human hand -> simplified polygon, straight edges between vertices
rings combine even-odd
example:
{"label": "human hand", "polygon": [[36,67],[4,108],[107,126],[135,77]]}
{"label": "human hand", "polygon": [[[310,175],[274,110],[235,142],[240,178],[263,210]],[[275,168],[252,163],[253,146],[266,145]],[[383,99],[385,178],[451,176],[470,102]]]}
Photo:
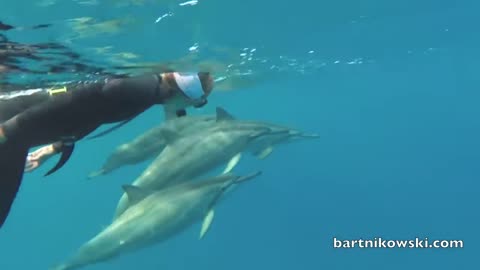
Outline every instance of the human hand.
{"label": "human hand", "polygon": [[30,172],[36,169],[40,166],[47,160],[56,154],[55,150],[53,146],[54,145],[48,145],[28,154],[25,166],[25,172]]}

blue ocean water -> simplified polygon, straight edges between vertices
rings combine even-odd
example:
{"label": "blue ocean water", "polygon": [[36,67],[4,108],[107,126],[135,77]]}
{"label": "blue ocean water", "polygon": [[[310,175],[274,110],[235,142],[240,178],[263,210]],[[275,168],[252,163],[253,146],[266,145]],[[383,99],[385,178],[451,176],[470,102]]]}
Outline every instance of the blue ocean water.
{"label": "blue ocean water", "polygon": [[[188,53],[191,47],[215,46],[230,49],[239,54],[245,51],[268,61],[251,64],[247,70],[261,76],[259,80],[233,90],[214,92],[207,107],[192,113],[213,113],[216,106],[222,106],[238,118],[267,121],[321,134],[320,140],[305,141],[279,146],[265,161],[246,157],[235,170],[239,174],[261,169],[264,175],[239,189],[218,208],[213,226],[206,238],[198,241],[199,224],[166,243],[130,254],[86,269],[280,269],[476,269],[478,248],[478,176],[480,121],[477,65],[480,43],[477,33],[479,3],[472,1],[311,1],[241,1],[199,0],[197,5],[180,6],[181,1],[23,1],[3,3],[0,15],[2,21],[17,25],[30,25],[49,22],[59,25],[48,31],[13,31],[9,36],[23,42],[52,40],[64,42],[89,54],[87,48],[113,46],[116,52],[133,52],[146,62],[176,59]],[[132,182],[149,163],[123,168],[105,177],[88,181],[85,176],[91,171],[97,169],[115,147],[163,121],[161,108],[153,108],[110,136],[96,140],[80,142],[72,159],[62,170],[46,178],[42,176],[54,163],[53,159],[37,171],[26,175],[8,222],[0,232],[0,269],[46,269],[69,258],[80,246],[109,224],[123,184]],[[420,238],[464,240],[464,249],[333,249],[333,237],[341,239],[371,239],[378,237],[396,240]],[[117,32],[105,32],[78,37],[65,20],[89,16],[99,21],[130,18],[136,23],[121,25]],[[219,59],[217,54],[209,52],[204,59]],[[170,14],[155,23],[164,14]]]}

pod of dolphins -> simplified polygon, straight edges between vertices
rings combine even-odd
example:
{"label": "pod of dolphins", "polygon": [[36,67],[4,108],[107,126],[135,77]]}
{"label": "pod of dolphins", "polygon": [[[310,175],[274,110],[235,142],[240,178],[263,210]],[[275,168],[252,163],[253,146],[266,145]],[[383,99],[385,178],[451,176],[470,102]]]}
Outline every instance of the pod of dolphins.
{"label": "pod of dolphins", "polygon": [[[185,116],[177,118],[171,118],[128,143],[119,146],[107,159],[101,169],[90,174],[90,178],[101,176],[128,165],[132,165],[148,160],[153,160],[146,170],[130,185],[123,185],[124,193],[119,201],[112,223],[80,248],[68,261],[50,269],[53,270],[71,270],[110,260],[133,251],[159,243],[171,238],[201,221],[199,239],[203,238],[208,231],[215,215],[215,207],[222,201],[226,194],[240,184],[259,176],[263,172],[257,171],[242,176],[233,174],[232,171],[241,159],[242,153],[249,153],[261,159],[266,158],[276,146],[302,139],[319,138],[317,134],[309,134],[290,128],[257,121],[238,120],[222,108],[217,107],[216,115],[196,116]],[[209,177],[205,175],[222,166],[226,166],[220,175]]]}

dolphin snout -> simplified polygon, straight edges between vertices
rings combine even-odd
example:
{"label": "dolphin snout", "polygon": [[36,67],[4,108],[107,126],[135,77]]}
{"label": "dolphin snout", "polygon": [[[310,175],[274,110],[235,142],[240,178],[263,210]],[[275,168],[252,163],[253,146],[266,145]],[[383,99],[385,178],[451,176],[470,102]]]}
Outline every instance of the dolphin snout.
{"label": "dolphin snout", "polygon": [[297,130],[289,130],[288,133],[291,137],[306,138],[318,138],[321,136],[315,133],[307,133]]}
{"label": "dolphin snout", "polygon": [[240,176],[234,181],[237,183],[247,181],[257,177],[258,176],[262,174],[262,171],[258,171],[251,173],[247,175],[241,176]]}
{"label": "dolphin snout", "polygon": [[301,136],[299,137],[306,138],[320,138],[320,135],[315,133],[303,133],[299,135]]}

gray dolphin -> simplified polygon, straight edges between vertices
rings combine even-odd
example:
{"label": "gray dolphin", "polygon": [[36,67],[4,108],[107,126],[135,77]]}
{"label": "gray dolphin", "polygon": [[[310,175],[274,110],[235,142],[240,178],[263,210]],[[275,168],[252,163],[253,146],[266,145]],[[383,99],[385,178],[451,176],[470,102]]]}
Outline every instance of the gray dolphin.
{"label": "gray dolphin", "polygon": [[129,142],[119,145],[107,159],[102,168],[97,171],[90,173],[89,178],[91,178],[107,174],[123,166],[136,164],[147,160],[152,159],[163,151],[167,144],[166,140],[162,135],[165,130],[173,130],[177,135],[187,134],[194,131],[203,129],[214,124],[216,119],[215,115],[204,115],[199,116],[187,116],[176,118],[170,118],[158,126],[153,128]]}
{"label": "gray dolphin", "polygon": [[[224,164],[227,164],[224,173],[230,172],[238,163],[241,157],[241,153],[247,149],[251,141],[260,137],[270,135],[273,131],[264,127],[243,127],[223,126],[220,124],[212,127],[189,134],[190,135],[180,136],[173,131],[163,130],[163,136],[167,141],[167,145],[162,152],[138,178],[134,180],[133,185],[147,189],[157,190],[199,177],[215,169]],[[115,217],[117,217],[127,209],[127,197],[125,192],[120,199],[116,210]],[[216,119],[219,123],[224,121],[221,117]]]}
{"label": "gray dolphin", "polygon": [[296,129],[284,126],[259,121],[243,120],[238,120],[228,112],[221,107],[217,107],[217,116],[225,120],[221,123],[224,125],[229,125],[238,127],[241,126],[245,128],[249,127],[252,128],[257,128],[261,127],[270,129],[272,132],[268,135],[257,138],[251,142],[248,151],[255,156],[262,159],[269,155],[277,145],[286,144],[305,139],[316,139],[321,137],[317,134],[313,133],[306,133]]}
{"label": "gray dolphin", "polygon": [[208,180],[189,182],[155,192],[147,191],[135,186],[123,186],[128,195],[130,207],[110,225],[88,242],[82,246],[74,256],[69,261],[54,268],[51,270],[71,270],[97,263],[108,261],[126,253],[153,245],[166,240],[185,230],[203,218],[200,234],[200,240],[206,234],[214,218],[214,208],[222,198],[224,194],[237,184],[257,177],[262,172],[258,172],[245,176],[236,176],[232,174],[226,174],[212,178]]}
{"label": "gray dolphin", "polygon": [[256,140],[249,148],[249,152],[261,159],[267,157],[277,145],[288,143],[302,139],[315,138],[319,138],[319,135],[306,133],[300,131],[292,128],[258,121],[239,120],[234,117],[223,108],[217,106],[216,115],[193,116],[175,117],[169,116],[165,122],[158,126],[139,136],[132,141],[121,145],[109,156],[106,162],[101,169],[90,174],[89,178],[109,173],[123,166],[136,164],[152,158],[161,153],[166,146],[166,140],[163,136],[164,130],[173,131],[180,136],[194,132],[198,132],[219,124],[218,118],[224,121],[219,122],[224,126],[263,128],[268,128],[276,132],[268,136],[264,136]]}

